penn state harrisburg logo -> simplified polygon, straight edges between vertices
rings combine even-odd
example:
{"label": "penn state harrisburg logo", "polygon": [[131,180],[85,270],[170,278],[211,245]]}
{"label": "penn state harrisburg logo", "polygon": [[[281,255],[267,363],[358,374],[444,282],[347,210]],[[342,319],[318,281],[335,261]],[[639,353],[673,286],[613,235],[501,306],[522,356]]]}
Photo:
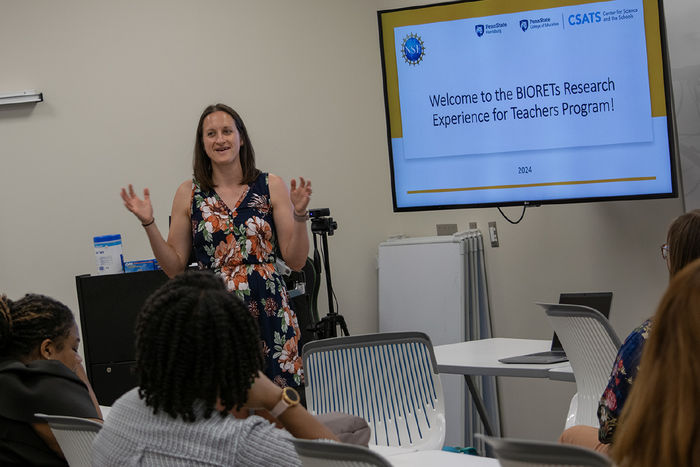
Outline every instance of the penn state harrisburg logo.
{"label": "penn state harrisburg logo", "polygon": [[475,25],[475,31],[478,37],[481,37],[484,33],[484,25],[482,24],[478,24],[480,25]]}
{"label": "penn state harrisburg logo", "polygon": [[417,34],[410,34],[404,38],[401,48],[403,59],[410,65],[418,65],[422,60],[425,54],[425,48],[422,39]]}
{"label": "penn state harrisburg logo", "polygon": [[527,19],[522,19],[524,20],[520,20],[520,28],[521,28],[523,32],[527,30],[529,25],[529,23]]}

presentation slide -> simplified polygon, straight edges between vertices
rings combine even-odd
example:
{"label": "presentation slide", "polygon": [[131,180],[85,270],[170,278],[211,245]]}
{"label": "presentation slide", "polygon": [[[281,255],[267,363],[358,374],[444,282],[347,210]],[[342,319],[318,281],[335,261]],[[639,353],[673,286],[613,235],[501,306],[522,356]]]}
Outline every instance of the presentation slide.
{"label": "presentation slide", "polygon": [[477,205],[566,199],[620,197],[674,192],[661,56],[649,53],[648,41],[660,39],[648,30],[650,24],[658,25],[658,13],[651,19],[645,17],[644,0],[618,0],[590,3],[557,1],[554,8],[522,9],[542,2],[524,0],[511,6],[519,11],[500,11],[496,14],[481,15],[490,1],[464,3],[454,19],[435,20],[420,10],[404,10],[405,17],[416,19],[392,28],[392,50],[385,52],[385,61],[393,60],[395,81],[386,84],[390,120],[391,146],[396,209],[452,205]]}

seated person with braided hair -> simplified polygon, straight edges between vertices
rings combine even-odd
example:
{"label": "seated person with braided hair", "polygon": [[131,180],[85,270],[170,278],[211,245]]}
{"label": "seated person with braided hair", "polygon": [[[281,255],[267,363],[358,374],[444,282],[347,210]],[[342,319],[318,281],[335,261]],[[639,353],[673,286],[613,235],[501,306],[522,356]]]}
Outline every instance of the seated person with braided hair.
{"label": "seated person with braided hair", "polygon": [[30,294],[14,302],[5,296],[0,296],[0,465],[22,465],[67,466],[60,448],[47,423],[34,417],[35,413],[72,416],[102,420],[99,406],[90,386],[78,350],[79,338],[77,325],[70,309],[58,301],[42,295]]}
{"label": "seated person with braided hair", "polygon": [[[243,302],[227,291],[221,279],[209,271],[194,271],[176,276],[150,296],[136,319],[136,364],[139,386],[119,398],[112,407],[108,418],[93,444],[94,464],[104,466],[131,465],[185,465],[290,466],[301,464],[289,437],[337,440],[335,436],[300,405],[298,395],[293,388],[280,388],[262,373],[263,359],[256,322]],[[284,429],[280,429],[262,417],[251,413],[255,409],[267,410]]]}

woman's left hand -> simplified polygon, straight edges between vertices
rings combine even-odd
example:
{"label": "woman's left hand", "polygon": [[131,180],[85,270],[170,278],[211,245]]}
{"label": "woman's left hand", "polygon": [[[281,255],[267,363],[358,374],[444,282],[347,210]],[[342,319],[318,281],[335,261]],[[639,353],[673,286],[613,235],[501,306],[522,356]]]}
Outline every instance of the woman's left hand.
{"label": "woman's left hand", "polygon": [[302,177],[299,177],[300,181],[298,187],[297,184],[296,179],[292,179],[290,183],[290,199],[294,208],[295,213],[299,215],[306,213],[312,191],[310,180],[306,180]]}

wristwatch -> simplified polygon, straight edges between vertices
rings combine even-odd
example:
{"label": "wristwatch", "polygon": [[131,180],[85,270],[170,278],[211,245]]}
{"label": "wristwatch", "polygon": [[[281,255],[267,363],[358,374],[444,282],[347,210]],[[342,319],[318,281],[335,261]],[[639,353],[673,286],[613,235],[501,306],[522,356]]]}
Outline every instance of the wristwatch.
{"label": "wristwatch", "polygon": [[281,398],[279,402],[273,407],[270,413],[273,417],[277,418],[289,408],[298,405],[300,402],[300,397],[298,392],[294,388],[290,387],[284,387],[282,390]]}

